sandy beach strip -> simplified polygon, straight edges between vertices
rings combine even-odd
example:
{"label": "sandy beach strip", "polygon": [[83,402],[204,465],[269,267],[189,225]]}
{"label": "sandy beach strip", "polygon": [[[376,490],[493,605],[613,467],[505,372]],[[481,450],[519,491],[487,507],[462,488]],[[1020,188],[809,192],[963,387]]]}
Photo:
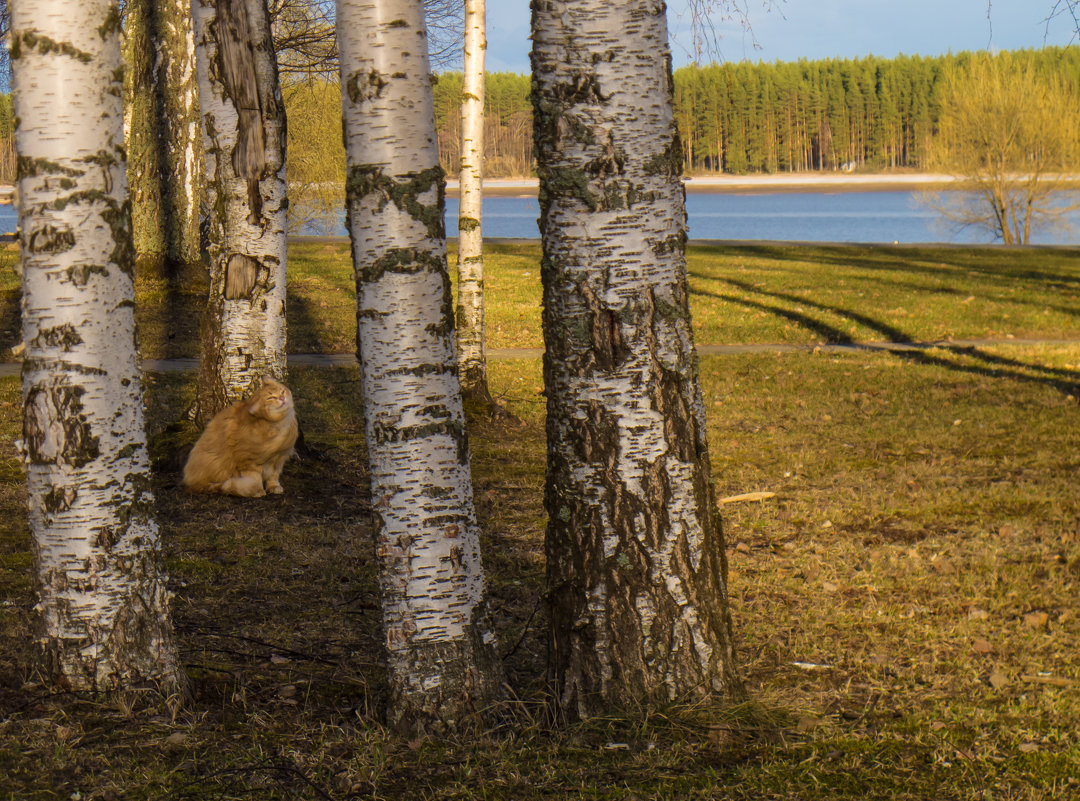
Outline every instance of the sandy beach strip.
{"label": "sandy beach strip", "polygon": [[[958,179],[953,176],[935,173],[847,173],[830,171],[821,173],[783,173],[767,175],[718,175],[689,177],[685,179],[687,192],[745,194],[756,193],[878,191],[944,188]],[[535,197],[538,184],[537,179],[488,179],[484,181],[484,194],[505,197]],[[447,193],[453,196],[458,196],[458,181],[451,179],[447,181]]]}

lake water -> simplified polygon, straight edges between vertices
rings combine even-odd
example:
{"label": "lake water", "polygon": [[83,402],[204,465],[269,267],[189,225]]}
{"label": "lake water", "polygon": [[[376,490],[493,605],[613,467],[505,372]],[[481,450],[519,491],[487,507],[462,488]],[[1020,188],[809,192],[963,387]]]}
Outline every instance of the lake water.
{"label": "lake water", "polygon": [[[693,239],[808,241],[818,242],[919,243],[927,242],[990,243],[990,236],[978,230],[955,231],[943,224],[938,214],[919,203],[915,191],[876,191],[871,192],[800,192],[760,194],[692,193],[687,195],[689,235]],[[537,223],[539,208],[535,197],[489,197],[484,199],[484,234],[489,237],[539,238]],[[1080,242],[1080,216],[1078,212],[1070,229],[1038,233],[1031,238],[1035,244],[1075,244]],[[16,226],[14,206],[0,205],[0,232],[12,232]],[[447,198],[448,231],[454,233],[459,204],[455,198]],[[346,234],[343,223],[335,233]]]}
{"label": "lake water", "polygon": [[[994,240],[987,233],[977,230],[955,231],[943,222],[939,213],[919,203],[918,193],[910,191],[876,191],[872,192],[798,192],[761,194],[687,193],[688,234],[691,239],[806,241],[815,242],[915,243],[936,242],[965,243],[989,243]],[[489,197],[484,200],[484,234],[493,237],[539,238],[537,223],[539,208],[535,198]],[[1069,230],[1036,233],[1032,238],[1033,244],[1070,244],[1080,242],[1080,216],[1078,212]],[[451,234],[458,212],[457,199],[447,198],[447,214]]]}

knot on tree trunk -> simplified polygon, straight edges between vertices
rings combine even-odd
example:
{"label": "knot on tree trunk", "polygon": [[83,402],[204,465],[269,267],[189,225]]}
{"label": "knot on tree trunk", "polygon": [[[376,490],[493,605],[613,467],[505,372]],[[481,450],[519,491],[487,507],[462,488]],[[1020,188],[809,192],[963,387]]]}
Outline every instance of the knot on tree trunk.
{"label": "knot on tree trunk", "polygon": [[250,297],[256,285],[260,263],[252,257],[242,254],[233,254],[229,259],[226,268],[224,294],[225,300],[235,300]]}

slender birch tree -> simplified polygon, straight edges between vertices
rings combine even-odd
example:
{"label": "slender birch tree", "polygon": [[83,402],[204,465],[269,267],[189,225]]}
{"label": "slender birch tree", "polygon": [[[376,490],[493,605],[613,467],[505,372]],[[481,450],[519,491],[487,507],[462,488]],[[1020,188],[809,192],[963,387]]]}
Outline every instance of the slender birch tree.
{"label": "slender birch tree", "polygon": [[185,685],[174,647],[169,619],[169,598],[160,561],[159,531],[151,512],[153,506],[134,333],[133,247],[123,148],[119,15],[115,0],[19,0],[11,5],[11,38],[19,163],[19,219],[23,277],[23,433],[21,445],[27,472],[29,512],[38,596],[37,636],[48,673],[63,686],[79,690],[106,690],[153,683],[170,693]]}
{"label": "slender birch tree", "polygon": [[209,209],[210,293],[203,323],[197,417],[204,421],[254,388],[263,374],[286,380],[286,237],[285,118],[265,0],[192,0],[203,129],[206,185]]}
{"label": "slender birch tree", "polygon": [[484,132],[484,90],[486,38],[485,0],[465,0],[464,75],[461,106],[461,155],[459,173],[460,198],[458,224],[459,239],[457,260],[458,290],[456,313],[458,360],[463,392],[489,404],[493,404],[487,384],[484,314],[483,246],[482,223]]}
{"label": "slender birch tree", "polygon": [[687,299],[684,193],[680,177],[681,152],[673,120],[670,60],[664,3],[658,0],[534,0],[532,21],[535,140],[540,182],[548,452],[545,502],[549,517],[546,547],[551,627],[550,668],[558,710],[570,720],[614,709],[719,699],[742,693],[734,663],[723,536],[712,489],[704,413],[696,367]]}
{"label": "slender birch tree", "polygon": [[391,695],[389,717],[402,730],[425,731],[458,727],[501,695],[501,668],[488,618],[454,341],[453,312],[445,250],[443,174],[438,162],[423,10],[420,0],[338,0],[337,12],[347,165],[346,203],[357,285],[357,350],[360,363]]}
{"label": "slender birch tree", "polygon": [[193,265],[200,260],[200,214],[202,141],[190,0],[128,0],[124,30],[126,121],[130,192],[132,197],[134,237],[137,255],[165,264],[170,275],[175,275],[182,265]]}

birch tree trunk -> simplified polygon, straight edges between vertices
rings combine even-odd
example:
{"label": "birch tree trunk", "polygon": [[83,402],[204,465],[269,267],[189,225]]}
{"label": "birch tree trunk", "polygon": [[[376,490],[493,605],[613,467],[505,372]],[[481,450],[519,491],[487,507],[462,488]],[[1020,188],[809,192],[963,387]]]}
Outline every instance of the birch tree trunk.
{"label": "birch tree trunk", "polygon": [[209,210],[210,293],[203,323],[197,417],[205,422],[221,409],[252,391],[264,374],[286,381],[286,233],[285,118],[265,0],[192,0],[203,129],[205,170]]}
{"label": "birch tree trunk", "polygon": [[37,636],[48,673],[63,686],[78,690],[109,690],[151,682],[171,693],[185,686],[174,648],[151,489],[134,334],[132,232],[124,163],[118,9],[111,0],[19,0],[11,5],[11,49],[17,128],[20,245],[23,269],[23,433],[21,445],[27,472],[29,513],[39,602]]}
{"label": "birch tree trunk", "polygon": [[423,11],[420,0],[337,0],[337,18],[347,164],[346,203],[357,285],[358,346],[380,570],[383,619],[391,689],[389,721],[403,730],[455,729],[501,695],[501,672],[488,619],[453,333],[453,312],[445,251],[443,174],[438,163]]}
{"label": "birch tree trunk", "polygon": [[658,0],[534,0],[532,21],[535,130],[543,247],[545,382],[548,396],[547,555],[551,621],[550,668],[558,709],[569,720],[621,709],[720,699],[742,693],[734,664],[723,536],[712,490],[706,432],[687,301],[684,193],[680,177],[681,151],[673,122],[671,72],[664,4]]}
{"label": "birch tree trunk", "polygon": [[456,314],[458,361],[463,392],[489,404],[493,403],[487,385],[484,310],[482,211],[483,187],[484,121],[484,90],[486,37],[485,30],[485,0],[465,0],[464,75],[461,108],[461,155],[459,173],[460,202],[458,223],[459,247],[457,259],[458,291]]}
{"label": "birch tree trunk", "polygon": [[200,259],[201,128],[190,0],[128,0],[124,42],[126,68],[126,130],[135,246],[137,254],[165,264],[171,276],[183,265],[195,265]]}

